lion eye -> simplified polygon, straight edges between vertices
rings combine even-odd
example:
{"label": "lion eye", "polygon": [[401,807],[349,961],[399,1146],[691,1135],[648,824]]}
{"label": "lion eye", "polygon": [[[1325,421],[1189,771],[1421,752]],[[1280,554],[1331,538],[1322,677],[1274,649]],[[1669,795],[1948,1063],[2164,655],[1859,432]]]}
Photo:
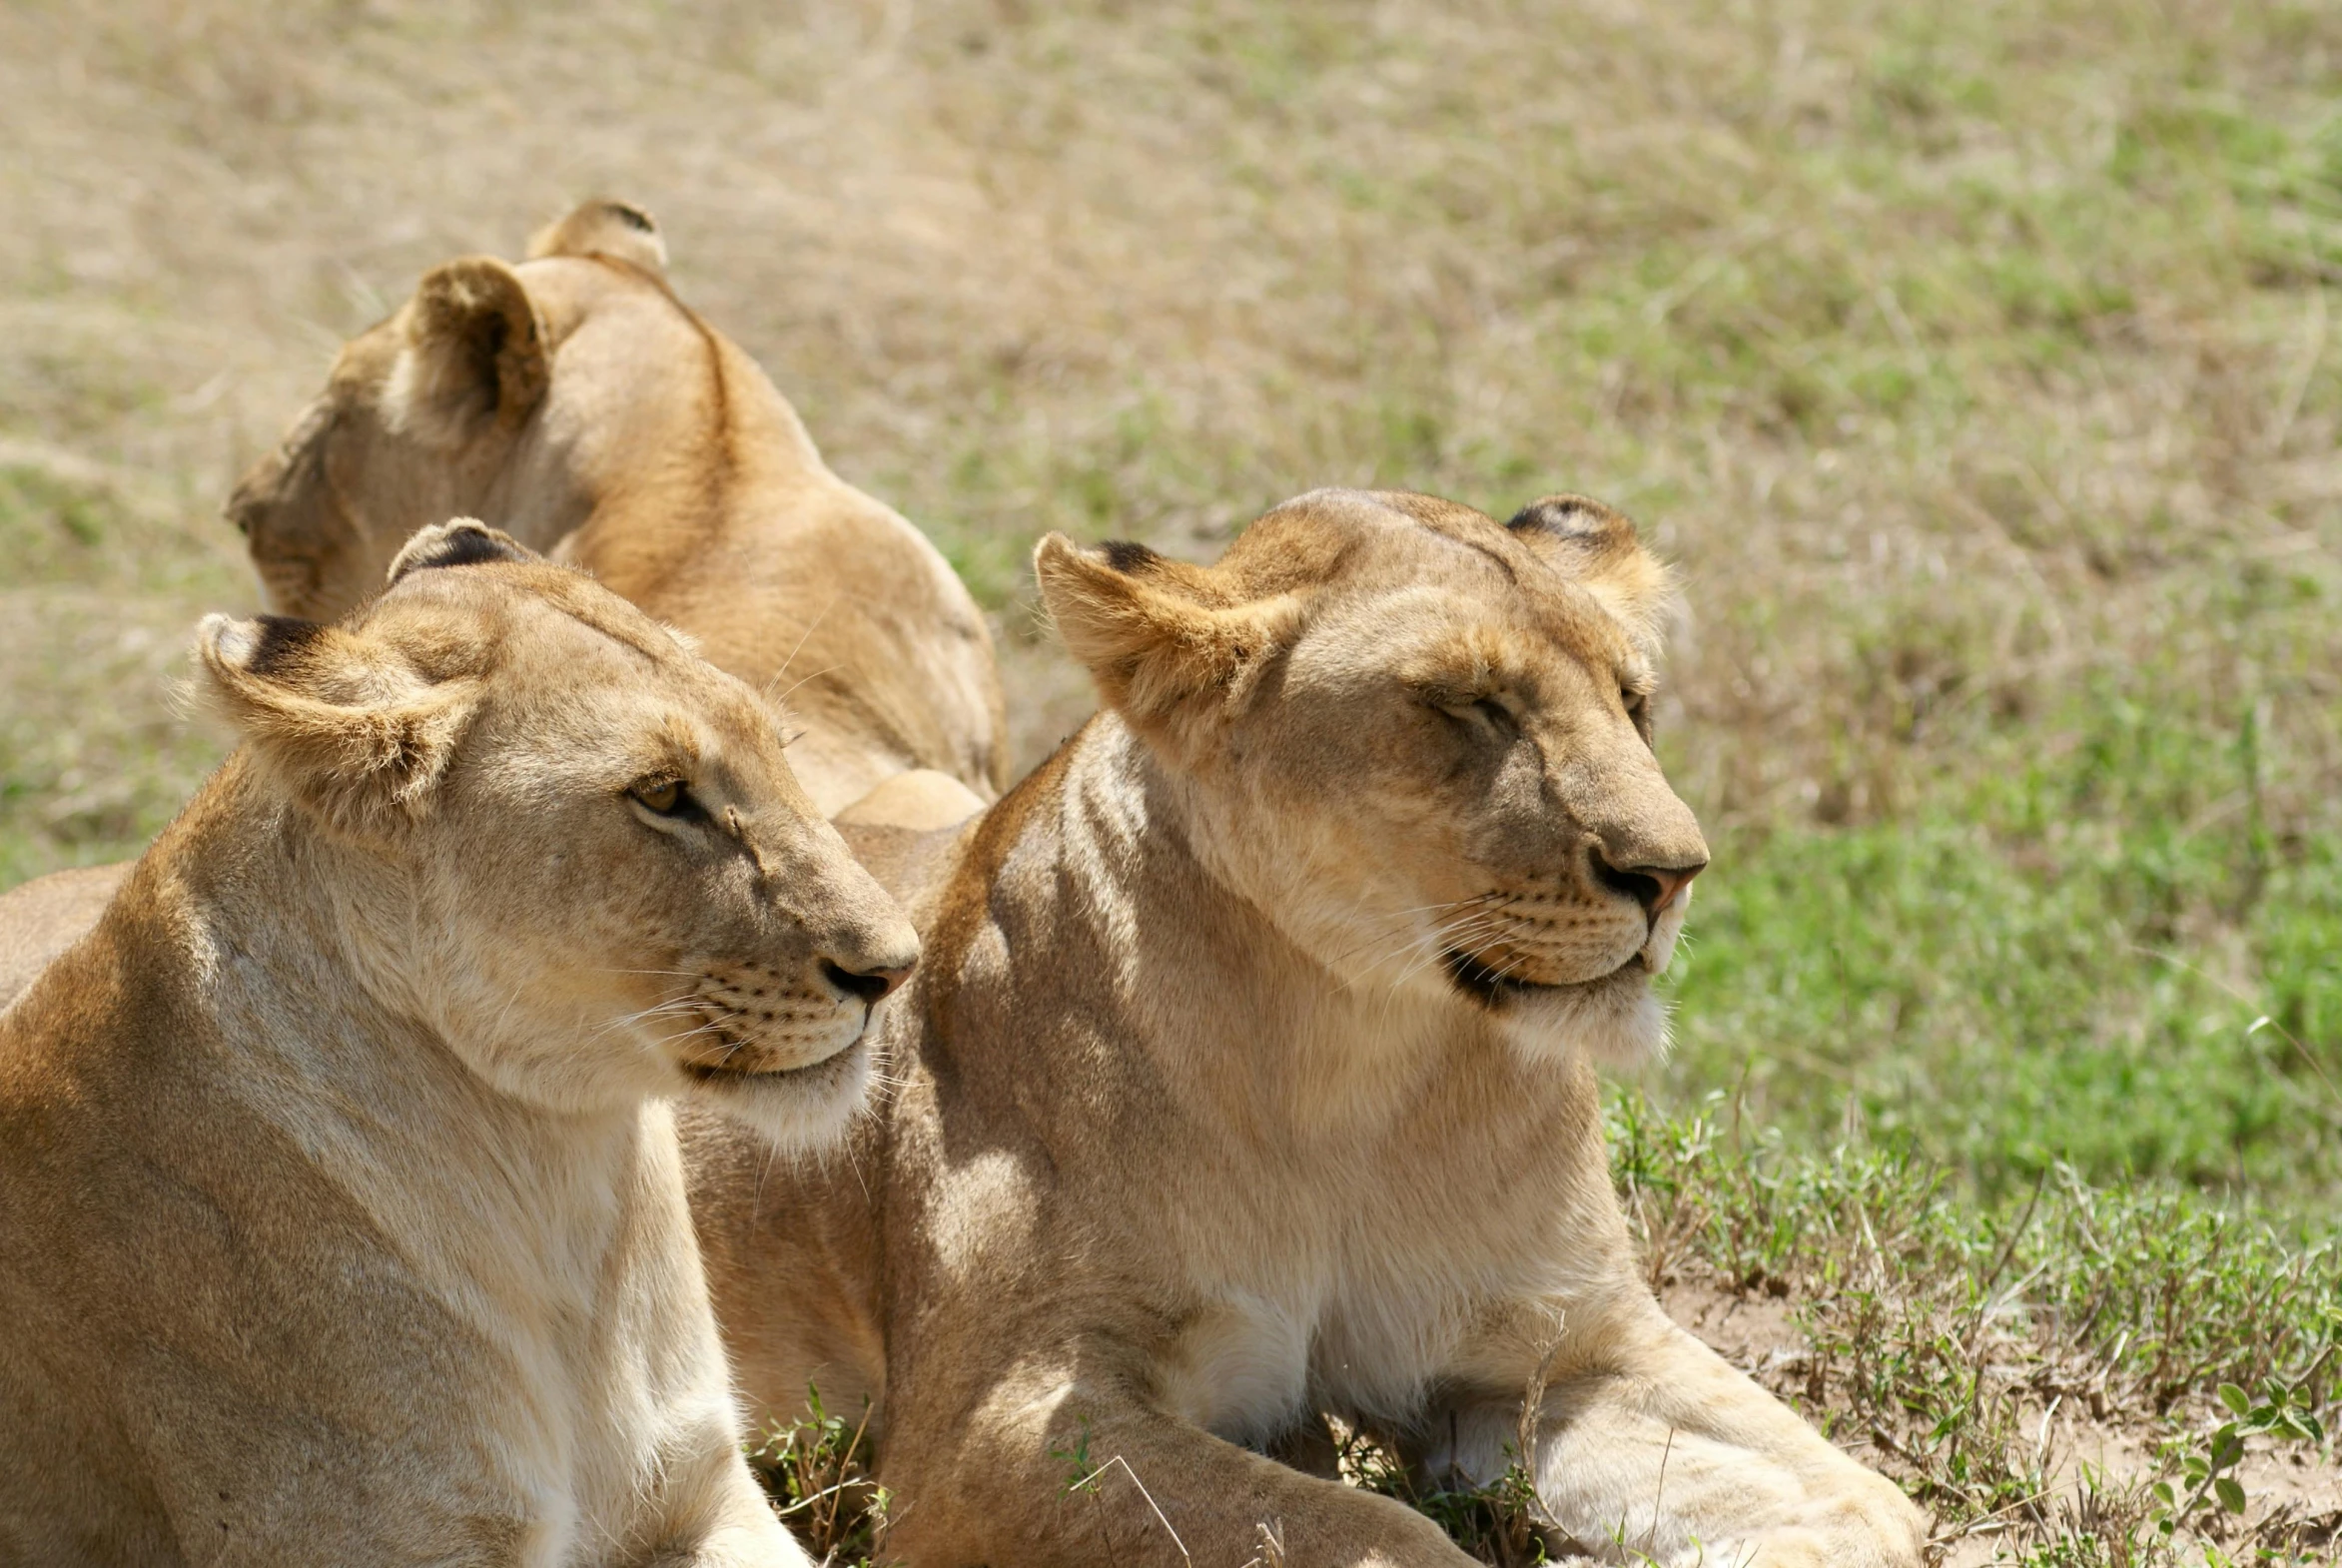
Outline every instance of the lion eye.
{"label": "lion eye", "polygon": [[659,781],[642,781],[633,786],[629,792],[633,799],[652,813],[662,816],[678,816],[684,814],[692,803],[688,788],[679,780],[668,779]]}
{"label": "lion eye", "polygon": [[1651,734],[1651,725],[1648,696],[1644,693],[1622,688],[1621,695],[1622,703],[1629,720],[1648,742]]}
{"label": "lion eye", "polygon": [[1508,742],[1519,733],[1519,723],[1510,709],[1493,697],[1484,696],[1466,701],[1447,701],[1436,704],[1448,717],[1462,724]]}

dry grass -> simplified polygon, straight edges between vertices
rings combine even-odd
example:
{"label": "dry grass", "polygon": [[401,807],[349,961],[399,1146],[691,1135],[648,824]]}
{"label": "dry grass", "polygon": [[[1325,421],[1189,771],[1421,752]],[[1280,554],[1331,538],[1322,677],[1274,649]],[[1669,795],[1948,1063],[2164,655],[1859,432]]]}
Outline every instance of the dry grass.
{"label": "dry grass", "polygon": [[[796,394],[838,462],[935,528],[996,603],[1015,597],[1024,542],[1045,525],[1207,541],[1287,492],[1319,482],[1407,482],[1500,507],[1554,484],[1593,488],[1635,509],[1688,571],[1692,619],[1678,641],[1679,774],[1713,821],[1875,818],[2085,670],[2180,648],[2223,701],[2266,682],[2222,636],[2221,596],[2251,572],[2330,571],[2341,389],[2325,357],[2327,287],[2342,264],[2331,97],[2342,24],[2327,7],[2054,3],[1628,8],[1417,4],[1145,8],[991,3],[624,8],[19,4],[0,23],[11,212],[0,246],[6,428],[182,484],[191,523],[315,382],[328,351],[451,251],[512,248],[529,221],[595,189],[637,194],[667,221],[683,288]],[[2326,711],[2275,703],[2290,768],[2271,815],[2302,818],[2342,760]],[[2330,624],[2289,649],[2300,689],[2333,702]]]}

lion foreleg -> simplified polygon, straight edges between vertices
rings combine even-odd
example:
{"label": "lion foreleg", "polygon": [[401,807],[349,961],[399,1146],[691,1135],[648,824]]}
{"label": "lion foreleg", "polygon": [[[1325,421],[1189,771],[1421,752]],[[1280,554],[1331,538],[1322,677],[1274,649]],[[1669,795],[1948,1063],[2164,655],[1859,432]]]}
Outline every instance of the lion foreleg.
{"label": "lion foreleg", "polygon": [[744,1472],[717,1505],[721,1516],[702,1529],[683,1531],[684,1539],[674,1542],[653,1559],[658,1568],[812,1568],[812,1558],[779,1520],[753,1481]]}
{"label": "lion foreleg", "polygon": [[1431,1422],[1436,1439],[1419,1460],[1433,1475],[1449,1470],[1485,1484],[1518,1463],[1529,1466],[1547,1532],[1609,1560],[1683,1568],[1918,1568],[1927,1536],[1925,1518],[1891,1482],[1853,1461],[1788,1408],[1651,1307],[1599,1345],[1566,1347],[1567,1374],[1545,1390],[1523,1455],[1522,1394],[1460,1399]]}

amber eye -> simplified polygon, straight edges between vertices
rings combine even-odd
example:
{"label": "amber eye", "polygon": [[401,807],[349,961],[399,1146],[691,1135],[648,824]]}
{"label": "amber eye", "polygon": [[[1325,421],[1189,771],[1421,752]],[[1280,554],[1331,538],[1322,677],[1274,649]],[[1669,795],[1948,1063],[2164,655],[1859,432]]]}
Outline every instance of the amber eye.
{"label": "amber eye", "polygon": [[633,785],[629,792],[633,799],[652,813],[663,816],[681,815],[690,805],[691,798],[685,785],[679,780],[667,779],[656,781],[646,780]]}

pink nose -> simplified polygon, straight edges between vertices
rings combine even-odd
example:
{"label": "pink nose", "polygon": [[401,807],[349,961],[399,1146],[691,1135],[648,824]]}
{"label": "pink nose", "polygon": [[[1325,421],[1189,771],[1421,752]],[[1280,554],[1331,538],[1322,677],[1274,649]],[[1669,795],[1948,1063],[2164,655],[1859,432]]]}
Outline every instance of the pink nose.
{"label": "pink nose", "polygon": [[830,961],[823,964],[824,976],[840,990],[865,1002],[866,1006],[873,1006],[900,986],[912,972],[913,965],[854,972]]}
{"label": "pink nose", "polygon": [[1648,915],[1655,917],[1669,907],[1704,867],[1704,863],[1687,868],[1674,868],[1644,867],[1636,868],[1637,873],[1657,884],[1658,890],[1657,897],[1647,903]]}
{"label": "pink nose", "polygon": [[1638,865],[1614,867],[1598,844],[1591,854],[1592,870],[1596,880],[1611,889],[1634,899],[1645,909],[1647,918],[1654,919],[1670,905],[1705,867],[1706,860],[1680,866]]}

